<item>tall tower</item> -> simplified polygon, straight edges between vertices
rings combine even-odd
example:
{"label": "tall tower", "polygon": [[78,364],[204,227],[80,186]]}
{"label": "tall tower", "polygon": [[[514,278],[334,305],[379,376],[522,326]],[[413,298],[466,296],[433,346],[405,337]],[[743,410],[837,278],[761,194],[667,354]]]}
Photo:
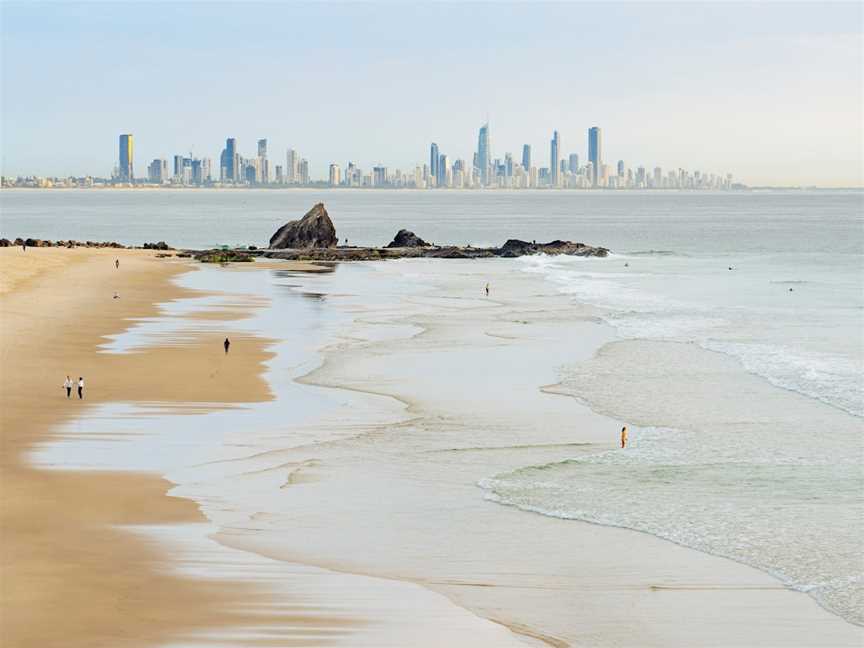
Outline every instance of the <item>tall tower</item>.
{"label": "tall tower", "polygon": [[440,161],[439,148],[437,144],[433,142],[430,147],[430,161],[429,176],[435,178],[437,185],[439,178],[439,167]]}
{"label": "tall tower", "polygon": [[550,144],[550,181],[552,186],[557,187],[560,185],[560,138],[557,130],[553,132],[553,136]]}
{"label": "tall tower", "polygon": [[286,155],[286,163],[285,176],[287,184],[294,184],[299,182],[299,156],[295,149],[288,149]]}
{"label": "tall tower", "polygon": [[134,182],[133,160],[134,154],[134,143],[132,134],[121,134],[119,137],[119,176],[121,181],[126,182]]}
{"label": "tall tower", "polygon": [[588,156],[592,167],[592,184],[597,187],[600,169],[602,165],[602,133],[601,128],[596,126],[589,129],[588,134],[588,147],[589,151]]}
{"label": "tall tower", "polygon": [[522,158],[522,166],[527,172],[531,166],[531,146],[528,144],[523,145]]}
{"label": "tall tower", "polygon": [[488,122],[480,128],[478,140],[478,164],[480,176],[481,186],[487,186],[490,184],[491,150],[491,136]]}
{"label": "tall tower", "polygon": [[226,179],[232,182],[238,182],[240,178],[238,159],[236,148],[236,138],[228,138],[226,141],[224,165],[226,169]]}

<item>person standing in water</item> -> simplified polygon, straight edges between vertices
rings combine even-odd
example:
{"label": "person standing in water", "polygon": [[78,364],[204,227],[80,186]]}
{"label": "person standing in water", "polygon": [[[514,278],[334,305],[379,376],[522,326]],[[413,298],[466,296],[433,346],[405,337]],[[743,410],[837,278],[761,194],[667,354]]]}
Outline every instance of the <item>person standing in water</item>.
{"label": "person standing in water", "polygon": [[628,433],[627,428],[628,427],[624,426],[621,431],[621,447],[623,450],[626,446],[628,438]]}
{"label": "person standing in water", "polygon": [[223,344],[226,356],[229,351],[230,343],[231,345],[230,340],[226,337]]}
{"label": "person standing in water", "polygon": [[79,377],[78,383],[77,385],[77,389],[79,400],[84,398],[83,397],[84,381],[83,377]]}
{"label": "person standing in water", "polygon": [[68,374],[64,382],[63,387],[65,388],[67,396],[67,399],[71,397],[71,392],[73,384],[71,378]]}
{"label": "person standing in water", "polygon": [[488,282],[487,282],[485,286],[486,297],[487,296],[488,298],[490,291],[490,286]]}

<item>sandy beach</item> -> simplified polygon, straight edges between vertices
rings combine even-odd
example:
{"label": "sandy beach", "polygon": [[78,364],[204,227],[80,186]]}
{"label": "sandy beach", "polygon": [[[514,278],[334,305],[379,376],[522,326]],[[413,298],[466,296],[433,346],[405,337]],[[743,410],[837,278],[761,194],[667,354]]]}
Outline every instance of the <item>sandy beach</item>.
{"label": "sandy beach", "polygon": [[[156,305],[184,294],[169,280],[186,269],[184,265],[155,259],[153,253],[127,250],[7,248],[0,251],[2,274],[2,370],[0,374],[2,445],[2,576],[3,644],[11,646],[114,646],[128,642],[150,646],[183,629],[231,624],[239,591],[167,575],[159,566],[167,560],[164,552],[116,526],[197,521],[203,519],[194,502],[165,495],[171,485],[160,477],[144,474],[44,471],[28,466],[23,455],[34,442],[45,439],[56,425],[110,400],[244,402],[268,399],[268,387],[259,377],[261,363],[267,358],[262,340],[236,339],[243,352],[224,357],[217,336],[201,336],[194,345],[125,356],[98,354],[96,348],[106,335],[123,329],[128,321],[155,315]],[[85,400],[66,399],[61,385],[67,375],[86,377]],[[231,380],[215,380],[211,377],[230,368]]]}
{"label": "sandy beach", "polygon": [[[523,466],[601,454],[613,448],[622,420],[592,411],[560,387],[559,362],[586,366],[616,339],[591,308],[561,299],[515,265],[466,262],[361,264],[331,268],[264,262],[230,268],[207,267],[136,251],[3,249],[2,496],[3,641],[16,646],[318,646],[670,646],[856,646],[862,631],[760,570],[634,531],[538,515],[490,501],[482,482]],[[67,374],[87,380],[85,400],[66,399],[60,385]],[[491,276],[494,294],[488,299],[474,293]],[[759,394],[762,387],[755,379],[741,388]],[[220,345],[225,334],[234,342],[227,356]],[[796,415],[808,411],[809,401],[798,399]]]}

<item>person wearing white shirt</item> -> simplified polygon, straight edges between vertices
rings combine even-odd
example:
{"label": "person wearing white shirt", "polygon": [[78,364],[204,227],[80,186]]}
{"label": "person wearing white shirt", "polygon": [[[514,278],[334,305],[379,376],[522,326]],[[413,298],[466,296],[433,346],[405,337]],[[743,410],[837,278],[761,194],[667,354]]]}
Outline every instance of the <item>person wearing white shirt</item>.
{"label": "person wearing white shirt", "polygon": [[68,374],[64,382],[63,386],[66,390],[67,395],[67,399],[71,397],[71,392],[73,385],[73,381],[72,381],[70,376]]}
{"label": "person wearing white shirt", "polygon": [[78,384],[78,393],[79,399],[83,399],[84,380],[83,377],[79,377]]}

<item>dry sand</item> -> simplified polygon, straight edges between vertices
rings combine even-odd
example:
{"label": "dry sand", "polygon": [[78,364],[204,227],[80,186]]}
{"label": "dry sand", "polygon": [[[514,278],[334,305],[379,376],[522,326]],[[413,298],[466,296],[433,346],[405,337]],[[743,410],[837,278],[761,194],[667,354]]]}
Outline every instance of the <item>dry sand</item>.
{"label": "dry sand", "polygon": [[[234,342],[229,356],[222,353],[221,335],[201,334],[193,345],[119,355],[95,353],[102,336],[123,329],[129,319],[154,315],[156,304],[182,295],[169,279],[190,268],[183,262],[155,258],[153,252],[93,249],[0,249],[0,368],[0,532],[2,585],[0,644],[17,647],[146,645],[195,629],[241,622],[235,604],[247,586],[225,586],[175,577],[164,568],[167,558],[159,549],[137,535],[114,528],[120,525],[199,521],[204,519],[193,502],[166,496],[170,484],[158,476],[124,473],[47,471],[30,468],[23,457],[32,444],[45,437],[56,424],[81,413],[81,408],[108,401],[248,402],[269,399],[268,387],[261,376],[266,340],[244,338],[226,329]],[[86,377],[85,401],[67,400],[61,385],[67,374]],[[114,268],[114,258],[120,258],[120,270]]]}

